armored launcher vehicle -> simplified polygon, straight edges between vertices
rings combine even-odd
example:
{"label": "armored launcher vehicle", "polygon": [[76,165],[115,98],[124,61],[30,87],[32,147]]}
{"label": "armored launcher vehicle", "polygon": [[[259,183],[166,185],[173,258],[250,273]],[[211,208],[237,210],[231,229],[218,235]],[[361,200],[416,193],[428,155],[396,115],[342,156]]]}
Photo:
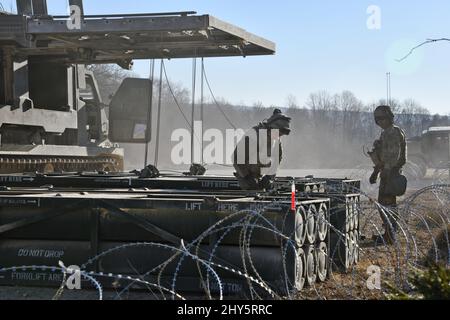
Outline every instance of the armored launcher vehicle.
{"label": "armored launcher vehicle", "polygon": [[[257,55],[274,53],[275,47],[273,43],[253,35],[208,15],[196,16],[193,12],[120,15],[84,15],[82,0],[70,0],[72,16],[49,16],[46,0],[17,0],[17,14],[0,12],[0,173],[41,172],[123,171],[123,151],[109,138],[114,135],[118,142],[143,142],[151,138],[146,133],[146,115],[151,106],[149,95],[152,86],[141,87],[141,92],[136,92],[137,82],[130,81],[122,87],[115,100],[120,102],[120,115],[114,127],[122,132],[115,134],[110,132],[114,126],[106,116],[105,107],[102,103],[94,76],[84,66],[90,64],[115,63],[125,68],[130,68],[134,59],[145,59]],[[144,135],[136,133],[143,128]],[[132,108],[140,108],[140,113]],[[119,135],[129,135],[126,139]]]}
{"label": "armored launcher vehicle", "polygon": [[0,173],[72,171],[121,171],[123,167],[123,151],[108,140],[108,121],[95,78],[92,72],[87,71],[84,65],[67,62],[55,61],[56,55],[50,51],[51,42],[41,42],[38,36],[29,32],[28,22],[33,21],[36,16],[46,16],[45,2],[35,1],[27,7],[28,2],[17,1],[18,15],[2,14],[0,18],[0,50],[2,59],[0,74]]}

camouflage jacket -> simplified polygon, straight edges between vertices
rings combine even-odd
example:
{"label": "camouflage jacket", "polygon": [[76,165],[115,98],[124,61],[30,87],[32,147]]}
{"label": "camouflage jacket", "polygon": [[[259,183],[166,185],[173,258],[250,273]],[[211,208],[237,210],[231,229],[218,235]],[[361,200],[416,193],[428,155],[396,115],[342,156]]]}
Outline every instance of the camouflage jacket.
{"label": "camouflage jacket", "polygon": [[383,169],[401,168],[405,165],[406,161],[406,139],[405,134],[402,129],[396,126],[392,126],[382,132],[379,145],[380,147],[379,154],[379,158],[383,165]]}
{"label": "camouflage jacket", "polygon": [[[257,127],[255,127],[246,132],[244,136],[237,145],[233,154],[233,165],[255,165],[261,168],[271,169],[273,171],[277,169],[283,158],[283,150],[280,137],[276,134],[273,137],[271,130],[262,130]],[[259,150],[264,147],[264,144],[266,144],[265,150]],[[263,140],[262,135],[266,135]]]}

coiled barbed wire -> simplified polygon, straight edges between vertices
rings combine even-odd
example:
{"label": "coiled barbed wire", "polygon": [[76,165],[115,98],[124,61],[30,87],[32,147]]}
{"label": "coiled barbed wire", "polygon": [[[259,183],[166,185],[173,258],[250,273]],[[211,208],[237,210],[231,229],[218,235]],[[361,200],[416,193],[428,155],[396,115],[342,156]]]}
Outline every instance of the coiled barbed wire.
{"label": "coiled barbed wire", "polygon": [[[214,295],[211,291],[211,281],[216,284],[218,299],[224,299],[224,283],[217,270],[223,270],[245,281],[251,299],[263,299],[260,289],[274,299],[383,299],[387,289],[383,287],[374,291],[367,288],[367,268],[372,265],[381,267],[384,282],[388,282],[403,290],[411,290],[407,277],[418,268],[425,268],[430,262],[440,262],[450,266],[450,247],[448,226],[450,222],[450,187],[440,175],[439,180],[407,195],[399,202],[396,210],[383,206],[374,199],[372,190],[366,193],[356,188],[348,191],[361,195],[359,206],[355,206],[359,219],[359,242],[350,238],[349,243],[354,253],[359,254],[359,263],[350,265],[348,270],[339,270],[336,263],[340,256],[335,248],[330,248],[326,255],[329,265],[332,269],[326,282],[317,283],[296,293],[292,289],[293,283],[287,271],[292,261],[287,258],[287,251],[296,247],[292,236],[284,228],[278,229],[267,216],[268,210],[245,210],[229,214],[212,225],[192,241],[178,247],[159,243],[142,243],[126,244],[107,250],[83,263],[80,271],[83,277],[91,282],[98,292],[101,300],[103,291],[98,278],[107,278],[118,281],[126,280],[128,284],[116,295],[119,296],[134,284],[145,285],[158,290],[164,299],[167,293],[174,299],[187,299],[177,292],[177,280],[182,272],[186,259],[194,261],[198,270],[198,276],[201,280],[206,298],[214,300]],[[109,255],[133,248],[145,249],[147,247],[157,247],[172,253],[171,257],[137,277],[110,273],[86,271],[87,267]],[[260,267],[255,262],[252,253],[254,233],[263,231],[279,241],[279,252],[284,273],[280,276],[285,284],[281,288],[274,285],[260,273]],[[233,265],[228,261],[224,261],[217,253],[227,236],[237,231],[239,232],[238,241],[236,245],[239,249],[241,262],[237,265]],[[381,215],[392,229],[391,218],[397,218],[398,228],[397,239],[393,245],[387,244],[382,237],[383,229]],[[17,267],[0,268],[0,274],[16,270],[36,270],[40,268],[44,271],[61,272],[66,280],[67,269],[48,266],[23,266]],[[320,217],[321,221],[338,237],[339,242],[346,241],[346,233],[332,225],[326,218]],[[171,262],[177,264],[171,276],[170,288],[166,288],[160,280],[163,275],[167,276],[167,268]],[[326,196],[332,199],[336,204],[347,205],[343,196],[329,192]],[[209,244],[209,250],[204,251],[202,244],[208,237],[216,241]],[[65,293],[63,283],[54,297],[59,298]],[[157,283],[146,280],[147,276],[157,273]],[[267,209],[277,205],[277,200],[267,205]],[[289,212],[279,212],[287,220]],[[309,193],[308,198],[315,199],[314,193]],[[377,242],[372,240],[371,236],[382,239]],[[317,211],[314,219],[319,220]]]}

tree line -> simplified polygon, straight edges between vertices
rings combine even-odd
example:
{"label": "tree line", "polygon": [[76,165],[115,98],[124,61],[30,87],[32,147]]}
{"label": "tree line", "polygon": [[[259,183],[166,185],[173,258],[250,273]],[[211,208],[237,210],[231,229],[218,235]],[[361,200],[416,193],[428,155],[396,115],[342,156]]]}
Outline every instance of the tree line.
{"label": "tree line", "polygon": [[[304,105],[300,106],[293,95],[288,97],[285,105],[279,107],[292,118],[292,134],[284,140],[284,152],[285,158],[282,165],[287,169],[316,168],[350,168],[363,164],[370,165],[370,161],[364,156],[364,148],[369,148],[381,132],[374,122],[373,111],[379,105],[386,104],[385,99],[365,104],[350,91],[334,94],[324,91],[311,93]],[[191,111],[190,91],[181,84],[163,81],[162,94],[162,111],[161,118],[162,126],[160,160],[167,168],[171,167],[170,162],[171,145],[170,140],[172,131],[179,128],[189,128]],[[270,117],[275,106],[264,106],[261,102],[250,106],[241,106],[231,104],[222,99],[217,103],[208,97],[204,106],[204,129],[213,128],[225,131],[233,127],[247,129]],[[402,101],[394,100],[389,103],[396,115],[396,122],[405,132],[408,138],[420,135],[425,130],[433,126],[450,126],[449,115],[433,115],[423,106],[412,99]],[[118,87],[124,77],[133,75],[110,66],[95,66],[91,68],[96,75],[103,97],[109,97]],[[143,146],[126,145],[129,168],[142,166]],[[154,85],[153,119],[157,118],[156,107],[159,82],[157,79]],[[200,115],[200,106],[196,105],[196,120]],[[154,149],[154,140],[150,145],[150,150]]]}

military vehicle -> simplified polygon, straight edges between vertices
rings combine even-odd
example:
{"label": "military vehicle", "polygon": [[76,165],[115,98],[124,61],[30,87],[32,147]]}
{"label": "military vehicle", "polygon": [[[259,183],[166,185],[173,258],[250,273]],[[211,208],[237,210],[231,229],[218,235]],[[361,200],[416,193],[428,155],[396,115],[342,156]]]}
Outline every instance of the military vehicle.
{"label": "military vehicle", "polygon": [[46,173],[58,171],[123,171],[123,151],[108,140],[108,121],[95,78],[92,72],[86,70],[85,65],[55,61],[54,54],[50,49],[51,43],[40,41],[39,36],[30,34],[27,23],[37,16],[47,16],[46,2],[42,1],[17,1],[18,15],[3,13],[0,17],[0,49],[2,58],[0,74],[0,173],[32,172],[37,171]]}
{"label": "military vehicle", "polygon": [[415,171],[418,178],[424,178],[428,169],[446,169],[450,168],[450,127],[432,127],[427,130],[425,130],[421,136],[411,138],[407,140],[408,148],[408,160],[416,170]]}
{"label": "military vehicle", "polygon": [[[41,172],[123,171],[123,150],[109,140],[109,136],[115,136],[118,142],[143,142],[151,139],[146,133],[146,115],[151,106],[149,95],[152,87],[149,83],[147,89],[141,86],[142,92],[136,93],[137,82],[129,81],[124,85],[115,100],[121,102],[114,128],[121,131],[118,135],[112,133],[106,115],[93,74],[87,71],[85,66],[89,64],[115,63],[125,68],[131,68],[133,59],[239,56],[273,54],[275,50],[274,44],[208,15],[195,16],[193,12],[161,13],[121,15],[84,15],[83,0],[70,0],[72,16],[49,16],[46,0],[17,0],[17,14],[0,12],[0,173]],[[125,96],[133,96],[133,101],[124,101]],[[136,118],[137,114],[144,115],[140,120]],[[125,140],[120,134],[130,136]]]}

